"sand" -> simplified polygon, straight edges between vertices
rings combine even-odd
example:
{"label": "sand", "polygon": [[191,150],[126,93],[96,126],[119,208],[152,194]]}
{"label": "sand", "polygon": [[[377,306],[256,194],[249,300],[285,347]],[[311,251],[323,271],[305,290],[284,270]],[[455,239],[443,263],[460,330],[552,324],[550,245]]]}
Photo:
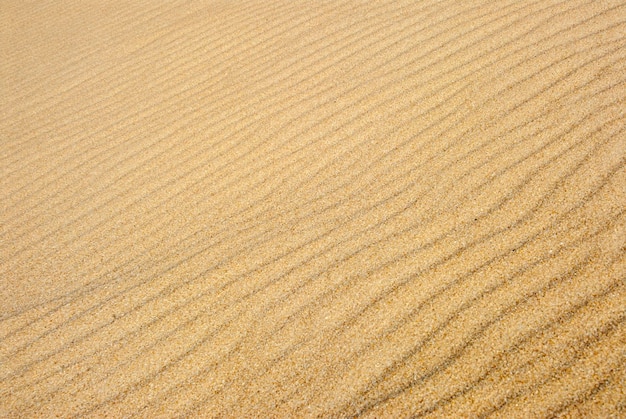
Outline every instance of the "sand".
{"label": "sand", "polygon": [[412,417],[626,417],[626,4],[623,0],[583,1],[283,1],[9,1],[0,4],[0,417]]}

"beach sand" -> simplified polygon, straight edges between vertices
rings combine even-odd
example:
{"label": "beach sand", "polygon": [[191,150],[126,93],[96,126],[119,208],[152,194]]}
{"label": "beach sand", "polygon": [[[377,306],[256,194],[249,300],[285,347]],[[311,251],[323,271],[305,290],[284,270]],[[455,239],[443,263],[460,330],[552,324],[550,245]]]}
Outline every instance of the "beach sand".
{"label": "beach sand", "polygon": [[149,1],[7,0],[0,7],[0,417],[379,417],[626,417],[626,1],[466,1]]}

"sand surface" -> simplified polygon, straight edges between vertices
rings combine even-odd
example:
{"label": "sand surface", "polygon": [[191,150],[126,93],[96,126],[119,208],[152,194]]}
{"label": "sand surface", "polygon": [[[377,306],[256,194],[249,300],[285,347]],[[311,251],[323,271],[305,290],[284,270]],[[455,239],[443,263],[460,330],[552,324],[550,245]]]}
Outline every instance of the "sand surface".
{"label": "sand surface", "polygon": [[626,4],[625,0],[226,1],[3,0],[0,13],[0,417],[378,417],[626,417]]}

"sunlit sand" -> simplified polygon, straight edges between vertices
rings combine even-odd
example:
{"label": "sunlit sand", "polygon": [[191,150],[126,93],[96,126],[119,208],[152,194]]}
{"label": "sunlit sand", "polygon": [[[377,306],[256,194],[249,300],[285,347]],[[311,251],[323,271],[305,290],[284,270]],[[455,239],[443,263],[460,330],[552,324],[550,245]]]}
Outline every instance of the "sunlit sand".
{"label": "sunlit sand", "polygon": [[6,1],[0,7],[0,417],[356,417],[626,417],[626,1],[215,1]]}

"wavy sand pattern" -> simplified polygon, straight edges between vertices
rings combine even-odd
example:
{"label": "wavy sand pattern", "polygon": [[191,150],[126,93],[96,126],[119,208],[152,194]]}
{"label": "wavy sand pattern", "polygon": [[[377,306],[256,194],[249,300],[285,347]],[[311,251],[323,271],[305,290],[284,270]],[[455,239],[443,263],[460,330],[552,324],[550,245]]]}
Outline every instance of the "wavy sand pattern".
{"label": "wavy sand pattern", "polygon": [[626,2],[618,0],[245,1],[8,1],[0,7],[0,203],[0,416],[5,417],[465,417],[626,417]]}

